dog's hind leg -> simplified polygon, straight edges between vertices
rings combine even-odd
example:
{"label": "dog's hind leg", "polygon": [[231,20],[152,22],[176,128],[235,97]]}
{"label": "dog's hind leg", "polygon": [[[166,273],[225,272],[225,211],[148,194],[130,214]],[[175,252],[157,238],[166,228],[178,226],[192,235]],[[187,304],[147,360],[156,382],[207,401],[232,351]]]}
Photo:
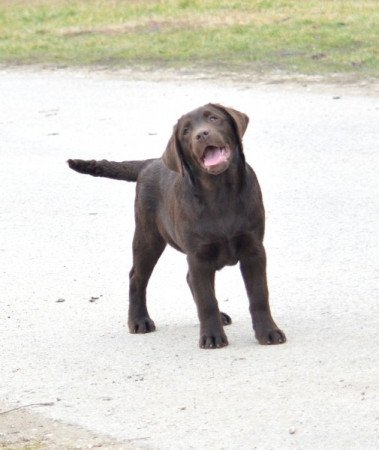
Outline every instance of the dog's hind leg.
{"label": "dog's hind leg", "polygon": [[146,304],[146,288],[150,277],[154,268],[166,245],[166,243],[156,230],[153,234],[150,229],[147,231],[145,227],[142,229],[137,225],[133,241],[133,266],[130,272],[129,299],[129,311],[128,324],[130,333],[146,333],[155,331],[155,325],[153,321],[149,316]]}
{"label": "dog's hind leg", "polygon": [[227,314],[223,312],[220,312],[222,322],[224,326],[229,325],[233,322],[232,321],[231,317]]}

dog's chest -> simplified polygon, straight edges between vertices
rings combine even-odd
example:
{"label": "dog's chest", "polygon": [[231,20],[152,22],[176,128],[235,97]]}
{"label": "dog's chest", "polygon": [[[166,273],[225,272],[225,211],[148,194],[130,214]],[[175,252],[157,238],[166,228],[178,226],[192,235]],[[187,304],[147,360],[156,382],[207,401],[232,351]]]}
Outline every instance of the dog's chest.
{"label": "dog's chest", "polygon": [[240,205],[229,205],[229,209],[223,208],[215,208],[202,211],[187,230],[188,243],[192,252],[202,259],[208,260],[214,264],[217,270],[227,265],[233,265],[237,263],[240,258],[241,252],[249,245],[250,237],[254,225],[254,221],[251,213],[247,211]]}
{"label": "dog's chest", "polygon": [[230,239],[222,241],[208,243],[204,243],[200,244],[196,250],[196,255],[203,260],[209,261],[217,270],[227,265],[234,265],[238,262],[240,258],[241,248],[239,241],[240,237],[235,237],[234,239]]}

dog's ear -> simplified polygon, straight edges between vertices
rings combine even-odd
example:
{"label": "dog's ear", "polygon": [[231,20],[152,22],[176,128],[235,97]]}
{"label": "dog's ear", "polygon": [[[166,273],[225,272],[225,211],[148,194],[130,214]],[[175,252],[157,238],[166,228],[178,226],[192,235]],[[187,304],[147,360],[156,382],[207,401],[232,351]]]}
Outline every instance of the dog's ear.
{"label": "dog's ear", "polygon": [[170,170],[175,171],[183,175],[183,171],[182,152],[177,136],[177,125],[175,125],[172,135],[170,138],[165,151],[162,156],[162,161]]}
{"label": "dog's ear", "polygon": [[217,104],[210,104],[214,107],[221,110],[229,116],[231,117],[234,122],[240,138],[241,140],[246,131],[249,121],[249,117],[245,114],[232,108],[221,106],[223,105]]}

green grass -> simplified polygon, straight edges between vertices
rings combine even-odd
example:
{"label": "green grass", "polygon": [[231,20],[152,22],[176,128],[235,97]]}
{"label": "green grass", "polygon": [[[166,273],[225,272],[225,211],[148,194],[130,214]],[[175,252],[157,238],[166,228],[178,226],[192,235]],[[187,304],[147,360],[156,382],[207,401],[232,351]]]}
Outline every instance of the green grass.
{"label": "green grass", "polygon": [[234,70],[270,71],[279,69],[288,72],[299,72],[307,74],[350,73],[377,77],[379,73],[379,0],[243,0],[239,1],[215,0],[163,0],[159,1],[143,0],[84,0],[0,0],[0,63],[7,64],[100,65],[115,67],[162,67],[208,69]]}

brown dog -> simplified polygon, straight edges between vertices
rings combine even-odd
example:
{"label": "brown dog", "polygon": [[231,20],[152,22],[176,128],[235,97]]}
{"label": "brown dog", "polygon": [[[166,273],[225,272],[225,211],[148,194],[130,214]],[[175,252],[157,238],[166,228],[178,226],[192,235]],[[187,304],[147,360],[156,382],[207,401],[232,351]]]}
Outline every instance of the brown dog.
{"label": "brown dog", "polygon": [[100,161],[68,160],[69,167],[79,172],[92,175],[137,182],[135,209],[136,228],[133,243],[133,266],[130,273],[129,312],[128,324],[131,333],[147,333],[155,330],[155,325],[148,313],[146,305],[146,288],[152,272],[167,243],[187,255],[188,267],[187,280],[196,304],[200,321],[200,348],[219,348],[229,344],[222,325],[231,324],[231,317],[219,311],[214,289],[215,273],[226,265],[234,265],[239,262],[249,299],[251,316],[256,337],[261,344],[277,344],[286,342],[285,334],[275,325],[270,312],[266,274],[266,256],[263,244],[264,228],[264,210],[260,188],[255,173],[245,161],[242,141],[249,119],[244,113],[215,104],[208,104],[181,117],[177,123],[162,158],[139,161],[111,162],[104,160]]}

